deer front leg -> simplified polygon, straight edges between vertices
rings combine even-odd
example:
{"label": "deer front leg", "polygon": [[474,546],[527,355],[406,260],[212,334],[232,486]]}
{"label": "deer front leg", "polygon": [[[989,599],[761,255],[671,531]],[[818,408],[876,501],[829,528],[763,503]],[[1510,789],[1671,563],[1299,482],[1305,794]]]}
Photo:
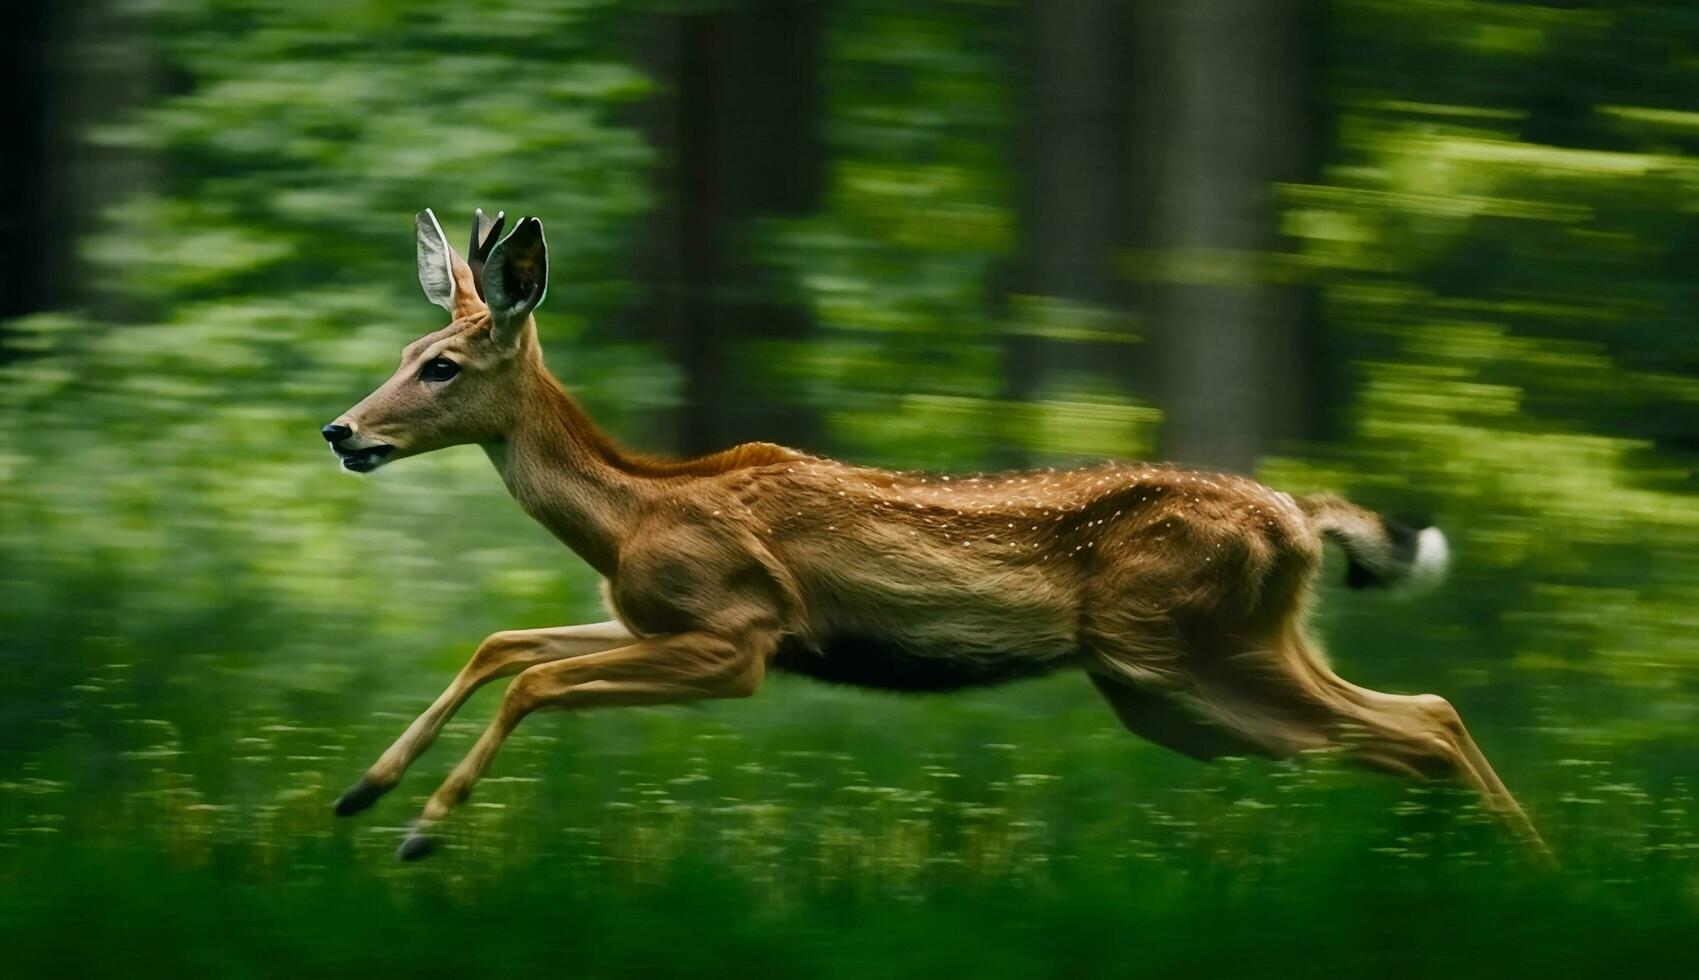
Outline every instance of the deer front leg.
{"label": "deer front leg", "polygon": [[759,688],[770,655],[777,645],[776,637],[767,633],[741,635],[734,639],[698,632],[648,638],[607,652],[526,668],[509,687],[495,718],[471,751],[433,795],[397,853],[402,860],[414,860],[432,851],[436,841],[428,831],[469,795],[474,784],[484,774],[501,745],[523,718],[541,707],[568,709],[665,704],[713,698],[749,697]]}
{"label": "deer front leg", "polygon": [[618,622],[609,622],[554,628],[497,632],[487,638],[440,696],[334,804],[337,816],[348,816],[364,810],[398,783],[405,770],[431,745],[444,726],[473,693],[488,682],[540,664],[597,653],[632,643],[637,637]]}

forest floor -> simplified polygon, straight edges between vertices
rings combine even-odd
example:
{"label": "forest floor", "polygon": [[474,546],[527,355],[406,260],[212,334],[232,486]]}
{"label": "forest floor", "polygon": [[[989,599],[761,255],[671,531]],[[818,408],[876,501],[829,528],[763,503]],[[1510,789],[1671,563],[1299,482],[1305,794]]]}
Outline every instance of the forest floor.
{"label": "forest floor", "polygon": [[781,680],[748,705],[535,718],[514,738],[431,860],[401,865],[391,855],[407,820],[480,729],[494,698],[470,707],[393,795],[356,819],[334,819],[329,804],[429,696],[427,681],[353,728],[265,716],[226,718],[204,733],[145,713],[118,666],[85,684],[78,719],[52,749],[10,759],[0,789],[0,932],[9,976],[461,976],[528,971],[587,977],[851,977],[1358,976],[1691,976],[1699,957],[1699,818],[1686,780],[1559,733],[1475,726],[1564,862],[1555,874],[1534,870],[1463,792],[1364,775],[1325,755],[1282,764],[1240,759],[1203,767],[1131,739],[1076,677],[946,699],[875,698]]}

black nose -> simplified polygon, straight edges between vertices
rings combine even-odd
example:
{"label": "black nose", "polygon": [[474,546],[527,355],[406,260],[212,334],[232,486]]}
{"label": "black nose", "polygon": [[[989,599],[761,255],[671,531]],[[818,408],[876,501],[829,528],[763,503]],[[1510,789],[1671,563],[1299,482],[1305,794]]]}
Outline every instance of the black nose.
{"label": "black nose", "polygon": [[348,425],[333,423],[323,426],[321,433],[327,442],[333,444],[337,443],[352,435],[352,430]]}

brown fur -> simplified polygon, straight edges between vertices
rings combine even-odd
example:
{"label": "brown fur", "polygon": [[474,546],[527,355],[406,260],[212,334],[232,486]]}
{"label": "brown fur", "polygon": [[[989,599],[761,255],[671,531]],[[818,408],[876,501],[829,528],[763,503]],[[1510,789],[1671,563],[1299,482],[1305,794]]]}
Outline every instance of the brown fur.
{"label": "brown fur", "polygon": [[[410,345],[395,377],[344,417],[362,443],[380,437],[404,456],[456,441],[481,444],[519,505],[605,576],[614,622],[497,634],[485,642],[446,692],[337,804],[341,813],[361,809],[394,784],[471,692],[495,677],[518,673],[487,733],[430,801],[402,856],[429,849],[424,830],[465,796],[518,721],[535,709],[655,703],[753,695],[769,668],[894,689],[936,690],[1069,668],[1085,670],[1129,730],[1196,758],[1248,753],[1276,756],[1339,745],[1366,765],[1410,775],[1453,778],[1474,786],[1520,835],[1537,844],[1537,836],[1447,703],[1435,696],[1388,696],[1351,685],[1332,673],[1304,632],[1305,609],[1322,555],[1321,509],[1369,527],[1377,518],[1338,500],[1300,501],[1247,479],[1160,466],[1114,463],[1081,470],[982,477],[927,476],[861,467],[758,442],[693,460],[662,460],[629,453],[599,429],[544,368],[530,315],[504,346],[457,255],[455,323]],[[452,386],[432,388],[414,379],[420,362],[451,355],[466,365]]]}

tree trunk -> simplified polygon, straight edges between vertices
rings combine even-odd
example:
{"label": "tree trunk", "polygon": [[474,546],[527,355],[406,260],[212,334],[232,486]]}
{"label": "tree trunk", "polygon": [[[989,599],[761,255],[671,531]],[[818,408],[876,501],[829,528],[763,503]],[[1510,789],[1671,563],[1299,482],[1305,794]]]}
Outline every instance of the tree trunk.
{"label": "tree trunk", "polygon": [[8,134],[5,151],[0,156],[0,330],[5,319],[45,309],[54,298],[52,284],[55,279],[52,243],[36,240],[38,235],[55,227],[54,216],[44,211],[54,195],[45,191],[53,170],[49,147],[56,143],[48,110],[54,78],[50,68],[55,48],[54,13],[49,5],[26,4],[9,17],[16,57],[5,59],[0,71],[8,97],[0,105],[0,130]]}
{"label": "tree trunk", "polygon": [[[1126,22],[1122,0],[1030,0],[1024,5],[1017,79],[1019,118],[1016,149],[1020,246],[1012,288],[1016,294],[1099,310],[1116,308],[1122,298],[1113,263],[1115,248],[1125,243],[1127,186],[1124,148],[1127,120],[1124,69],[1126,65]],[[1117,369],[1116,358],[1103,359],[1101,352],[1017,331],[1009,336],[1005,351],[1005,397],[1022,402],[1042,398],[1067,372]],[[1010,463],[1031,462],[1017,453]]]}
{"label": "tree trunk", "polygon": [[665,187],[646,261],[654,292],[650,312],[663,324],[661,332],[684,374],[684,400],[673,426],[675,447],[686,452],[705,452],[754,438],[808,447],[818,440],[818,421],[801,392],[777,390],[765,381],[757,347],[761,341],[804,339],[813,329],[808,309],[784,296],[783,278],[753,254],[761,217],[804,215],[819,208],[825,188],[825,153],[818,129],[822,108],[822,65],[827,4],[786,0],[754,0],[728,11],[671,17],[657,32],[650,61],[668,92],[653,112],[651,130],[664,157]]}
{"label": "tree trunk", "polygon": [[1310,0],[1157,0],[1140,5],[1141,146],[1145,154],[1148,228],[1156,386],[1165,415],[1161,451],[1169,459],[1242,471],[1252,470],[1259,456],[1306,427],[1309,306],[1302,291],[1276,281],[1274,255],[1281,247],[1276,183],[1308,179],[1314,167]]}
{"label": "tree trunk", "polygon": [[83,138],[90,124],[122,118],[148,99],[154,88],[154,67],[144,42],[122,10],[110,0],[83,0],[58,4],[24,4],[8,16],[15,53],[0,69],[7,95],[0,109],[0,131],[7,135],[0,158],[0,331],[6,318],[75,305],[105,320],[121,319],[125,312],[118,293],[89,287],[78,273],[76,244],[105,206],[140,189],[154,179],[154,160],[135,151],[91,148]]}

